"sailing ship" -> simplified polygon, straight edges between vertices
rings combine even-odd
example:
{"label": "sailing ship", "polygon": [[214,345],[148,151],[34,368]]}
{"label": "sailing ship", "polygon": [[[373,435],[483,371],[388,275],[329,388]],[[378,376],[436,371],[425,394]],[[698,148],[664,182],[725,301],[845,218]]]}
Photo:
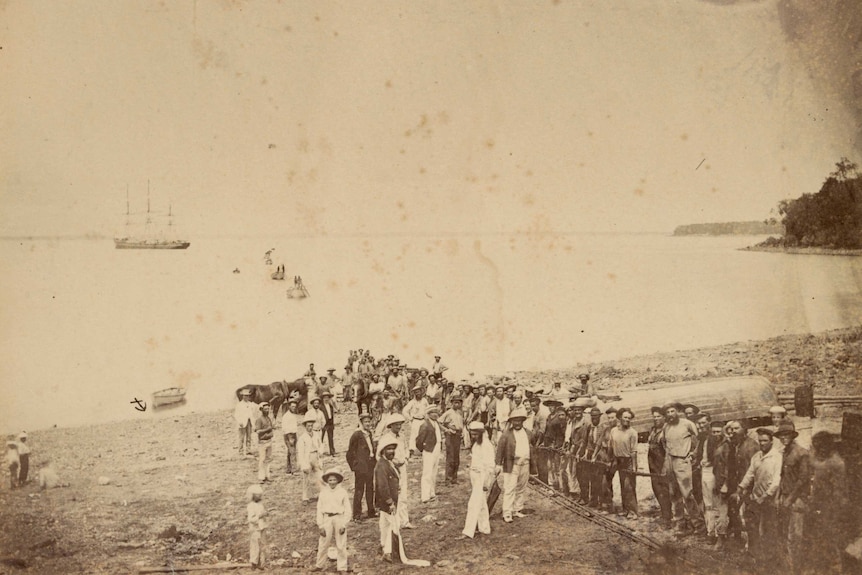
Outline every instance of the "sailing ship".
{"label": "sailing ship", "polygon": [[[159,227],[158,231],[153,232],[153,217],[160,215],[151,211],[150,206],[149,181],[148,183],[147,206],[144,235],[138,237],[132,236],[118,237],[114,239],[116,249],[186,249],[191,245],[188,241],[164,237],[163,227]],[[130,210],[128,190],[127,186],[127,196],[126,227],[130,227]],[[171,207],[169,203],[167,227],[172,228],[173,224]]]}

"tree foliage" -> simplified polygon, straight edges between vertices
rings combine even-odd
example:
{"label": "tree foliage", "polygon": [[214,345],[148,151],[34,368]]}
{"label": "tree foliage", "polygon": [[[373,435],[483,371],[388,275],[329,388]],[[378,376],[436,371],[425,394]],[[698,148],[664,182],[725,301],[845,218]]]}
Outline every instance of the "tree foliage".
{"label": "tree foliage", "polygon": [[798,246],[854,249],[862,247],[862,178],[859,174],[857,165],[842,157],[836,165],[836,170],[828,175],[819,192],[812,194],[804,194],[799,198],[781,201],[778,207],[785,229],[784,245],[789,247]]}

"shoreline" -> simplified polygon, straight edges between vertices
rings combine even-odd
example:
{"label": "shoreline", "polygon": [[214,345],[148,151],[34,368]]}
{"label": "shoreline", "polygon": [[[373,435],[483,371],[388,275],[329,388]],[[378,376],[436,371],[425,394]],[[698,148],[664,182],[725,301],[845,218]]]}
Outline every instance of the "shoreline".
{"label": "shoreline", "polygon": [[[225,409],[34,431],[30,433],[32,478],[49,459],[67,487],[41,491],[33,480],[22,488],[10,491],[7,477],[0,486],[0,505],[5,510],[0,521],[0,558],[24,562],[27,572],[74,573],[97,572],[132,572],[143,566],[173,564],[205,565],[247,561],[248,547],[244,491],[256,479],[257,458],[237,456],[236,429],[231,410]],[[481,537],[482,545],[458,540],[470,489],[466,471],[467,453],[462,451],[460,483],[448,487],[438,478],[439,501],[428,505],[417,501],[421,463],[413,459],[409,470],[411,519],[418,528],[404,535],[409,556],[428,559],[455,572],[505,573],[513,568],[541,575],[559,572],[559,565],[550,560],[588,556],[597,572],[648,572],[649,552],[595,526],[563,515],[558,507],[535,494],[527,495],[531,512],[522,524],[506,525],[500,518],[498,505],[491,517],[492,535]],[[613,390],[650,384],[731,375],[763,375],[778,393],[790,391],[800,383],[813,383],[817,395],[859,394],[862,387],[862,329],[861,325],[815,334],[794,335],[695,349],[651,354],[579,365],[563,370],[521,371],[508,374],[517,384],[532,385],[574,380],[578,373],[589,372],[600,390]],[[273,442],[273,483],[265,487],[264,503],[271,516],[266,546],[270,573],[294,573],[312,566],[317,544],[313,507],[300,505],[300,476],[285,474],[285,448],[278,434]],[[720,562],[724,573],[746,573],[745,566],[713,553],[694,540],[678,542],[658,525],[657,507],[647,481],[638,481],[640,520],[619,522],[660,542],[683,548],[687,556]],[[367,520],[348,524],[349,552],[358,571],[395,575],[401,568],[379,561],[377,521]],[[323,468],[336,465],[346,470],[344,451],[357,423],[355,407],[341,404],[335,427],[336,457],[324,457]],[[565,538],[558,537],[562,518],[568,535],[584,542],[575,557]],[[834,420],[840,414],[834,410],[817,414]],[[512,537],[518,537],[518,552],[511,551]],[[346,485],[352,491],[353,474],[347,473]]]}
{"label": "shoreline", "polygon": [[795,247],[767,246],[754,245],[737,249],[740,251],[745,251],[789,254],[800,255],[817,255],[840,256],[862,256],[862,249],[840,249],[817,247]]}

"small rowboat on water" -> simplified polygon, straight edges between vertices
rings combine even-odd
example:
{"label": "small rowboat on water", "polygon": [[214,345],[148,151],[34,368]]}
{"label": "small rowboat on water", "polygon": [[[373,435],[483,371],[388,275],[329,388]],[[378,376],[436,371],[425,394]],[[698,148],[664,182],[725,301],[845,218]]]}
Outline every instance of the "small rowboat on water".
{"label": "small rowboat on water", "polygon": [[179,403],[185,401],[186,389],[182,388],[174,387],[161,390],[153,393],[153,408],[171,404]]}

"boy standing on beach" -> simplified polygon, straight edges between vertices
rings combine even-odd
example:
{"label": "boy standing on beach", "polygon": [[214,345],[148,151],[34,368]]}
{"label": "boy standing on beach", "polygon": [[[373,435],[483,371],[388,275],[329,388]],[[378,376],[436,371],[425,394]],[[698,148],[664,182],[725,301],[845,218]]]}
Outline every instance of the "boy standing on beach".
{"label": "boy standing on beach", "polygon": [[329,548],[334,540],[337,551],[337,571],[343,572],[348,570],[347,555],[347,543],[346,526],[351,508],[349,496],[341,484],[343,480],[343,476],[337,468],[330,468],[321,477],[328,487],[321,490],[317,506],[317,523],[319,530],[319,538],[316,565],[313,571],[322,570],[327,564],[327,553]]}
{"label": "boy standing on beach", "polygon": [[267,527],[265,520],[266,511],[261,501],[263,492],[259,484],[253,484],[247,490],[247,497],[250,501],[247,505],[247,519],[250,535],[250,551],[249,560],[253,569],[262,568],[264,562],[263,543],[262,539],[264,531]]}
{"label": "boy standing on beach", "polygon": [[309,410],[303,419],[303,425],[305,432],[299,438],[297,444],[297,458],[300,468],[303,473],[302,488],[302,500],[303,504],[307,504],[310,498],[309,493],[309,489],[310,485],[314,485],[316,489],[319,489],[321,481],[320,474],[320,464],[319,459],[320,443],[318,437],[313,428],[317,419],[314,413]]}

